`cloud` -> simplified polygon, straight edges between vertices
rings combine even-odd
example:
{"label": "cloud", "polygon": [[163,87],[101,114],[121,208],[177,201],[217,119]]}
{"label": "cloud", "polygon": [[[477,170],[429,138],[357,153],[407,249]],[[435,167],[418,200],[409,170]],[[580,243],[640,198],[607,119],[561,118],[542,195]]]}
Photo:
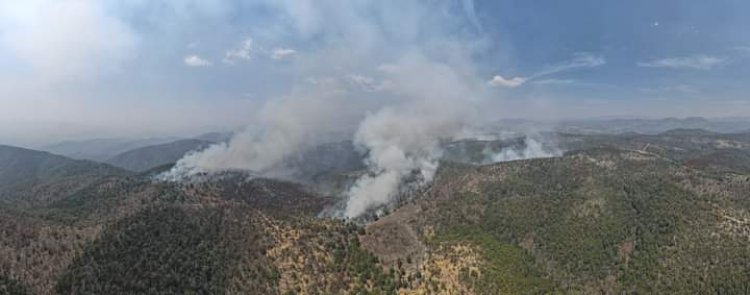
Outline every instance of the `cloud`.
{"label": "cloud", "polygon": [[368,92],[384,91],[385,90],[393,89],[394,84],[391,80],[376,81],[376,79],[371,77],[358,74],[352,74],[347,77],[349,81],[353,84],[357,86],[362,90]]}
{"label": "cloud", "polygon": [[512,88],[517,87],[525,83],[528,79],[520,77],[515,77],[508,79],[503,77],[499,75],[495,75],[489,82],[488,80],[488,85],[495,87],[503,87]]}
{"label": "cloud", "polygon": [[464,10],[464,12],[471,23],[478,31],[482,31],[482,28],[480,23],[476,15],[474,0],[462,0],[462,6]]}
{"label": "cloud", "polygon": [[226,51],[224,58],[222,60],[224,63],[233,64],[241,60],[248,61],[251,59],[251,55],[253,47],[253,38],[248,38],[243,41],[239,47],[230,49]]}
{"label": "cloud", "polygon": [[[589,53],[576,53],[571,60],[552,65],[546,66],[541,70],[527,77],[523,77],[505,78],[499,75],[495,75],[487,84],[494,87],[504,87],[511,88],[520,86],[530,81],[543,77],[552,75],[563,72],[584,68],[592,68],[601,66],[606,64],[606,60],[601,56],[594,55]],[[540,85],[545,83],[536,83]]]}
{"label": "cloud", "polygon": [[564,79],[551,78],[547,79],[541,79],[535,80],[529,83],[536,85],[549,86],[566,86],[585,87],[602,88],[606,88],[615,89],[620,87],[614,84],[597,82],[591,82],[582,80],[572,79]]}
{"label": "cloud", "polygon": [[118,70],[121,64],[133,57],[139,41],[134,31],[120,19],[108,11],[100,1],[86,0],[73,1],[67,0],[31,0],[27,1],[0,1],[0,50],[6,45],[11,51],[10,59],[14,59],[34,69],[43,80],[64,82],[85,80]]}
{"label": "cloud", "polygon": [[388,73],[392,73],[397,71],[399,67],[393,64],[380,64],[382,65],[378,65],[376,69],[381,72]]}
{"label": "cloud", "polygon": [[601,66],[606,64],[606,60],[601,56],[596,55],[589,53],[575,53],[573,59],[568,61],[548,66],[536,73],[529,77],[529,80],[558,73],[577,69],[586,68],[592,68]]}
{"label": "cloud", "polygon": [[364,87],[370,87],[375,84],[375,82],[373,78],[361,75],[355,74],[353,74],[349,76],[349,78],[352,82],[356,84],[361,85]]}
{"label": "cloud", "polygon": [[196,55],[189,55],[184,58],[184,61],[185,65],[193,67],[204,67],[213,66],[212,62],[211,62]]}
{"label": "cloud", "polygon": [[696,87],[690,85],[681,84],[677,85],[664,86],[655,88],[640,88],[639,90],[644,91],[642,92],[657,93],[668,92],[686,94],[692,94],[700,92]]}
{"label": "cloud", "polygon": [[273,50],[271,54],[271,58],[274,60],[281,60],[292,57],[297,53],[294,49],[286,48],[277,48]]}
{"label": "cloud", "polygon": [[556,79],[552,78],[550,79],[542,79],[534,81],[533,80],[533,84],[542,85],[568,85],[577,83],[577,81],[572,79]]}
{"label": "cloud", "polygon": [[684,69],[703,70],[709,70],[715,67],[725,64],[727,62],[727,58],[704,55],[694,55],[694,56],[666,58],[639,62],[636,64],[641,67],[658,68]]}
{"label": "cloud", "polygon": [[750,46],[735,46],[728,49],[732,51],[734,58],[734,60],[738,61],[740,60],[744,60],[748,58],[750,58]]}

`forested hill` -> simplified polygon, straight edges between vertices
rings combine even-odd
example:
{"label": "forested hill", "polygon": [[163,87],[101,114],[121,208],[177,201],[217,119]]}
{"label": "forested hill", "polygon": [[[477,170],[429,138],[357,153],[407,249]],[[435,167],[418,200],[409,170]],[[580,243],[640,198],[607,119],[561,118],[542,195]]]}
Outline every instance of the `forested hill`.
{"label": "forested hill", "polygon": [[[559,135],[559,141],[568,151],[562,156],[479,165],[443,161],[433,182],[385,208],[364,227],[345,220],[326,218],[319,214],[341,205],[342,199],[313,192],[319,187],[339,189],[361,171],[359,165],[348,165],[358,154],[319,170],[306,166],[315,176],[298,183],[257,177],[239,172],[208,175],[184,182],[161,182],[151,178],[154,172],[136,174],[106,165],[11,147],[0,147],[3,198],[0,207],[0,293],[35,294],[199,293],[204,294],[575,294],[643,293],[648,294],[742,294],[750,292],[750,178],[747,135],[680,130],[658,135]],[[501,148],[507,142],[467,142],[462,151],[481,153],[487,144]],[[318,149],[310,155],[345,149],[347,144]],[[460,155],[450,159],[472,159],[473,155]]]}

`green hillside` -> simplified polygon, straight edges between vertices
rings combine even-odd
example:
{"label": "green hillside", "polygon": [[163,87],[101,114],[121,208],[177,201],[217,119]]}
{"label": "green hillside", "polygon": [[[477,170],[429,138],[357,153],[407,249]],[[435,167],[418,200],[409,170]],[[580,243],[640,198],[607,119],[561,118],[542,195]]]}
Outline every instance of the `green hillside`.
{"label": "green hillside", "polygon": [[428,248],[434,249],[456,244],[474,247],[482,255],[479,274],[461,273],[463,283],[479,294],[510,293],[544,293],[556,291],[567,293],[623,293],[690,294],[703,293],[740,294],[750,290],[750,247],[748,243],[750,228],[750,198],[750,176],[700,171],[647,152],[606,149],[593,149],[569,154],[561,158],[509,162],[480,167],[445,164],[430,190],[414,203],[417,208],[401,209],[414,214],[395,213],[371,225],[368,231],[378,229],[377,224],[396,218],[420,234]]}

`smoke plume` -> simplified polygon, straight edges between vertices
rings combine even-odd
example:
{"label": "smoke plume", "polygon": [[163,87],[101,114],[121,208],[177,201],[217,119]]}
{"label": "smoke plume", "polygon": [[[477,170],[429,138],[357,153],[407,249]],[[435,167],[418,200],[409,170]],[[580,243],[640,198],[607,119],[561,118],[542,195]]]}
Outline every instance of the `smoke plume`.
{"label": "smoke plume", "polygon": [[[357,217],[370,208],[384,204],[397,192],[402,179],[415,172],[422,183],[431,181],[437,167],[440,154],[439,143],[440,139],[450,139],[459,135],[468,124],[481,95],[479,88],[464,79],[450,68],[443,65],[429,63],[420,58],[414,58],[412,62],[397,67],[395,73],[404,103],[394,106],[387,106],[367,116],[361,123],[355,135],[355,143],[369,151],[367,162],[369,173],[358,180],[348,193],[349,198],[345,212],[346,217]],[[432,83],[425,83],[425,78]]]}
{"label": "smoke plume", "polygon": [[493,163],[512,161],[517,160],[539,158],[544,158],[560,156],[563,152],[554,147],[544,147],[541,141],[528,136],[524,138],[524,148],[518,148],[508,147],[503,149],[496,153],[489,154],[486,162]]}
{"label": "smoke plume", "polygon": [[306,148],[338,136],[353,139],[355,145],[366,153],[367,173],[357,180],[347,193],[348,200],[343,215],[355,218],[370,209],[385,204],[397,193],[406,179],[421,184],[431,181],[437,168],[441,151],[438,143],[461,135],[468,126],[477,126],[477,111],[486,99],[486,84],[476,71],[472,56],[481,41],[473,12],[467,14],[466,9],[474,7],[467,1],[446,1],[389,2],[385,1],[313,1],[279,1],[269,2],[281,13],[280,20],[291,20],[283,28],[309,42],[317,42],[313,49],[297,51],[294,61],[300,77],[289,95],[269,100],[258,113],[258,126],[239,133],[230,141],[184,157],[165,178],[178,178],[196,174],[238,169],[263,173],[272,169],[286,158]]}
{"label": "smoke plume", "polygon": [[163,176],[168,179],[176,179],[202,173],[209,173],[230,170],[249,170],[259,174],[263,174],[289,156],[311,146],[330,141],[343,134],[351,133],[351,123],[361,116],[362,111],[355,111],[365,106],[356,106],[342,93],[330,93],[330,85],[311,85],[302,87],[290,96],[268,101],[258,114],[258,125],[254,128],[248,128],[235,134],[228,142],[214,145],[200,152],[190,154],[179,160],[174,168]]}

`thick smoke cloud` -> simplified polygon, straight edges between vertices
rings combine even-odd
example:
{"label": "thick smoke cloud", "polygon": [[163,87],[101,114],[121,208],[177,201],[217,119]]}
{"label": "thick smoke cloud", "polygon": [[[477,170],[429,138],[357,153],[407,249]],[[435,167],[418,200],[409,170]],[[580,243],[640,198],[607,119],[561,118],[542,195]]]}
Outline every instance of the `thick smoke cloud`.
{"label": "thick smoke cloud", "polygon": [[[231,141],[185,157],[165,177],[170,178],[235,169],[250,170],[260,173],[272,169],[287,157],[309,146],[340,136],[353,139],[356,146],[367,152],[367,173],[358,180],[347,193],[348,199],[344,215],[355,218],[370,209],[387,203],[399,190],[405,179],[417,180],[417,184],[431,181],[437,168],[440,155],[439,141],[461,136],[467,126],[478,126],[477,110],[485,101],[486,83],[476,73],[471,56],[478,36],[459,32],[476,31],[476,18],[464,14],[467,1],[421,2],[347,1],[292,1],[272,4],[292,23],[287,29],[302,37],[320,40],[319,49],[297,52],[295,60],[300,78],[290,95],[269,101],[260,112],[259,127],[240,132]],[[455,11],[464,15],[454,15],[448,11]]]}
{"label": "thick smoke cloud", "polygon": [[258,127],[246,129],[234,135],[229,142],[217,144],[197,153],[190,154],[178,161],[175,167],[164,177],[174,179],[201,173],[209,173],[230,170],[250,170],[261,174],[274,167],[287,157],[308,147],[335,139],[334,136],[351,133],[351,122],[355,122],[364,107],[355,105],[342,93],[330,90],[338,87],[332,84],[304,86],[289,96],[267,102],[259,112]]}
{"label": "thick smoke cloud", "polygon": [[443,65],[432,64],[421,58],[412,58],[408,64],[397,67],[398,81],[397,89],[402,90],[405,102],[395,106],[387,106],[370,115],[360,124],[355,137],[355,144],[366,148],[369,152],[367,163],[370,170],[368,174],[360,178],[349,192],[349,199],[345,212],[346,217],[357,217],[371,207],[384,204],[397,192],[402,179],[413,173],[417,173],[421,182],[431,181],[437,167],[440,154],[438,145],[440,139],[450,139],[461,134],[475,112],[474,108],[479,102],[477,98],[481,97],[480,88],[463,79],[450,68]]}

